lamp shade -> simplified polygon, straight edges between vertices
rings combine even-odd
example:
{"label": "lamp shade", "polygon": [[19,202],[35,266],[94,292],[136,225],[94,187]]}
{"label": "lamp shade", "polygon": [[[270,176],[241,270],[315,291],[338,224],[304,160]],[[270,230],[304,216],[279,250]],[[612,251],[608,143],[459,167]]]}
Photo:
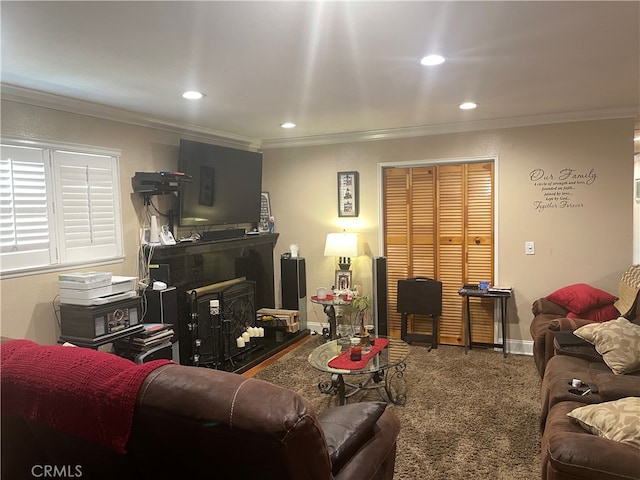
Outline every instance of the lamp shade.
{"label": "lamp shade", "polygon": [[344,257],[356,257],[360,255],[359,234],[343,232],[341,233],[331,233],[327,234],[324,253],[325,256]]}

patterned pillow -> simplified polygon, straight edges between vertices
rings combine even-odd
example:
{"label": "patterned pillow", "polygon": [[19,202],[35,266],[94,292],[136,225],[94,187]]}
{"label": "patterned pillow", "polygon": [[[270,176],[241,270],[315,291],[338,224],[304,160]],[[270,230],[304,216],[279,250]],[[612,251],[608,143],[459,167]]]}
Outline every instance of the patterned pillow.
{"label": "patterned pillow", "polygon": [[593,344],[598,352],[614,374],[620,374],[631,373],[640,369],[640,326],[632,323],[623,316],[616,319],[602,323],[594,323],[582,326],[573,332],[577,336]]}
{"label": "patterned pillow", "polygon": [[640,412],[640,397],[629,397],[613,401],[579,407],[566,414],[576,420],[584,429],[591,433],[610,440],[626,443],[640,448],[640,422],[638,422],[638,412]]}

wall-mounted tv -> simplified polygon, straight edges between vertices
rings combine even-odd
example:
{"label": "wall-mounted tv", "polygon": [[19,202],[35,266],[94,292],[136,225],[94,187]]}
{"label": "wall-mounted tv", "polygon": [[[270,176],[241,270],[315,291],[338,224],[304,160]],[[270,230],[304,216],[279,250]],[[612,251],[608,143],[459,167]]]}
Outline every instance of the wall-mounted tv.
{"label": "wall-mounted tv", "polygon": [[181,139],[178,171],[191,176],[191,182],[182,183],[180,194],[180,213],[179,222],[180,226],[206,226],[248,223],[258,223],[260,215],[262,180],[262,153],[247,151]]}

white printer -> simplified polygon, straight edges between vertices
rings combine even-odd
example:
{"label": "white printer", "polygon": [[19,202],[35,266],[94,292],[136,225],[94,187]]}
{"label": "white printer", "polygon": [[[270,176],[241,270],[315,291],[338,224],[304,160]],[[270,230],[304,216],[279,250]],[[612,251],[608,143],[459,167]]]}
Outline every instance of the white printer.
{"label": "white printer", "polygon": [[137,277],[115,276],[108,272],[75,272],[73,273],[59,275],[59,292],[61,304],[67,304],[89,306],[102,305],[134,297],[138,294],[135,289]]}

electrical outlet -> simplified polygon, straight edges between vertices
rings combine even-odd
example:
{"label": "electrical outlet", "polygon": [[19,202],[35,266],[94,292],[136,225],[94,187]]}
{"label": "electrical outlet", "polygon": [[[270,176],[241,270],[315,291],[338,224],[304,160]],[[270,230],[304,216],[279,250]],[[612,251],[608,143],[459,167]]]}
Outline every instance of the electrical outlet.
{"label": "electrical outlet", "polygon": [[526,241],[525,244],[525,254],[530,255],[534,255],[535,253],[535,242],[533,241]]}

